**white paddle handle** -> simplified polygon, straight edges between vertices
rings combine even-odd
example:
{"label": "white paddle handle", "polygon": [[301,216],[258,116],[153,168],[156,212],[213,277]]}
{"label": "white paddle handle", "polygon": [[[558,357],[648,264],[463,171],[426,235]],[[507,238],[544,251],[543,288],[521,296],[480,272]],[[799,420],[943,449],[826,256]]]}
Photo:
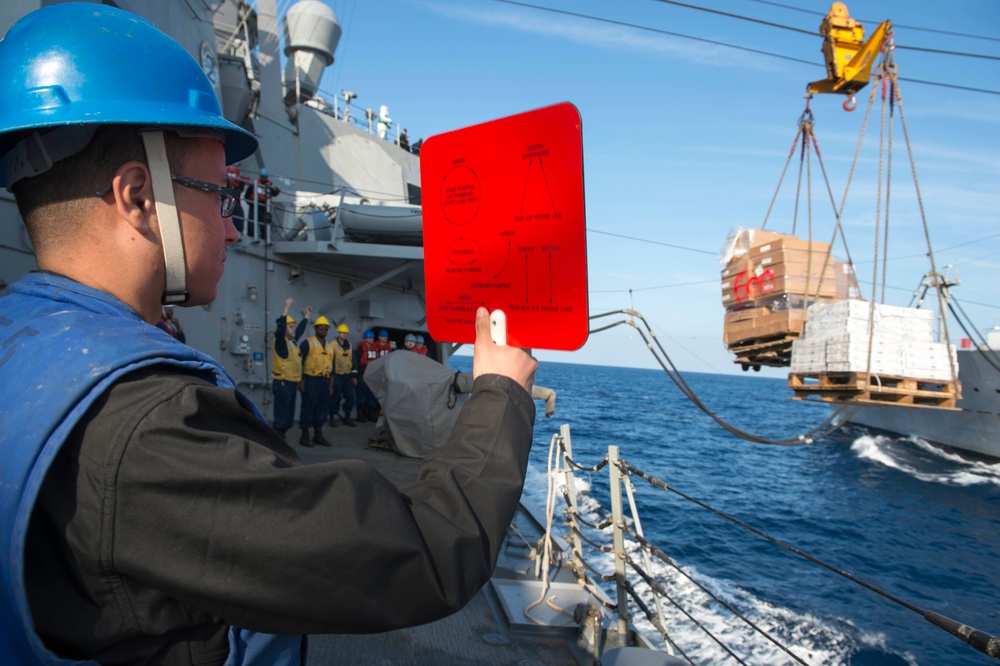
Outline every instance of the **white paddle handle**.
{"label": "white paddle handle", "polygon": [[504,312],[498,309],[493,311],[490,315],[490,328],[492,340],[498,345],[506,345],[506,317]]}

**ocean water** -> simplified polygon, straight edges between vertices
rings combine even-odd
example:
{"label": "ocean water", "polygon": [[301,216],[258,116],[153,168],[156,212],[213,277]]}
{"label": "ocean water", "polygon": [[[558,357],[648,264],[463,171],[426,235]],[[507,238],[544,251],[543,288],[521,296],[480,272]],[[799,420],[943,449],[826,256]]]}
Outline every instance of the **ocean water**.
{"label": "ocean water", "polygon": [[[695,407],[661,371],[542,362],[536,376],[537,383],[557,391],[556,415],[546,420],[539,401],[534,444],[525,495],[541,507],[545,504],[549,442],[562,423],[570,424],[574,459],[587,467],[599,464],[610,445],[618,445],[623,459],[685,493],[924,610],[934,611],[983,631],[1000,636],[1000,463],[972,462],[916,439],[897,439],[852,426],[814,444],[792,447],[751,443],[728,433]],[[908,609],[773,544],[674,494],[634,478],[639,515],[647,539],[658,545],[691,577],[749,618],[809,664],[893,665],[898,664],[956,665],[997,663]],[[781,440],[810,430],[827,416],[828,405],[791,400],[783,379],[691,373],[684,376],[700,399],[724,420],[754,434]],[[800,663],[751,629],[672,568],[653,559],[652,569],[673,598],[745,662],[751,664]],[[672,638],[695,663],[739,663],[668,602],[665,609]],[[610,512],[608,468],[575,476],[583,511],[591,522],[598,522]],[[611,560],[601,553],[590,555],[599,571],[613,571]],[[468,370],[469,357],[454,357],[452,366]],[[589,534],[597,542],[611,543],[609,534]]]}

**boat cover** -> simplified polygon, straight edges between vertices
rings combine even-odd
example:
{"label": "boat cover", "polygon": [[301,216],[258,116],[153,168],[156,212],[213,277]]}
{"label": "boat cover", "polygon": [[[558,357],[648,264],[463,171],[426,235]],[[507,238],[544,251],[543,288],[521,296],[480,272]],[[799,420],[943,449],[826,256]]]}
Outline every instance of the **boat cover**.
{"label": "boat cover", "polygon": [[381,405],[386,433],[397,451],[406,456],[422,458],[445,443],[472,388],[472,374],[455,371],[430,358],[403,350],[397,350],[368,364],[363,378]]}

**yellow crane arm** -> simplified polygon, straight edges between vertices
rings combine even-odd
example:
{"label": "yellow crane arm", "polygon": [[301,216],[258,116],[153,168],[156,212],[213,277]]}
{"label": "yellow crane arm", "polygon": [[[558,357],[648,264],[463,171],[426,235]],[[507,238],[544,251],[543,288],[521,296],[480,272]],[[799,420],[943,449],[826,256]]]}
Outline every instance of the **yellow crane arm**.
{"label": "yellow crane arm", "polygon": [[823,52],[828,75],[826,79],[815,81],[808,84],[807,91],[811,93],[839,93],[851,96],[868,84],[876,57],[892,27],[891,21],[887,20],[881,23],[866,41],[863,26],[855,20],[849,17],[846,5],[841,2],[834,2],[820,26],[820,34],[824,36]]}

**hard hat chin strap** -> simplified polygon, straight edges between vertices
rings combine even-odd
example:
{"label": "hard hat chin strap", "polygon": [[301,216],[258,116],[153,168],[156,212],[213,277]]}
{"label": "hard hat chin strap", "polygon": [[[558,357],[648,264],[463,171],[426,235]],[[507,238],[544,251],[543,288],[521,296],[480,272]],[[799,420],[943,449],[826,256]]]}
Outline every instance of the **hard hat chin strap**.
{"label": "hard hat chin strap", "polygon": [[43,134],[35,131],[21,140],[3,155],[2,161],[6,187],[9,191],[11,186],[22,179],[37,176],[49,170],[54,163],[79,153],[91,142],[97,129],[97,125],[61,127],[47,131]]}
{"label": "hard hat chin strap", "polygon": [[165,265],[165,289],[161,299],[162,304],[183,304],[188,300],[189,294],[186,289],[186,270],[183,240],[175,201],[173,185],[162,131],[141,131],[147,157],[160,232]]}

